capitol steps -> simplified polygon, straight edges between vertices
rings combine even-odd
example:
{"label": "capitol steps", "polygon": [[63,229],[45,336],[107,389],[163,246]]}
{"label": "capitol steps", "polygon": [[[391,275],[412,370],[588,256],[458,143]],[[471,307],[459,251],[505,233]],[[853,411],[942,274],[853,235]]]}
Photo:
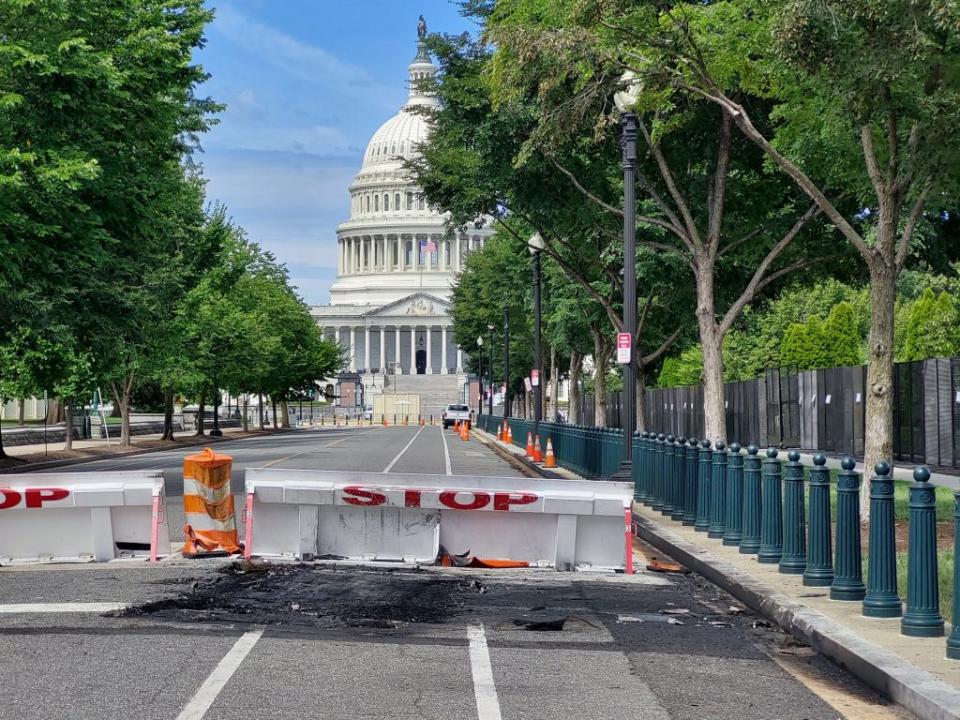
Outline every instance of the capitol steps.
{"label": "capitol steps", "polygon": [[455,374],[442,375],[438,374],[430,375],[397,375],[387,375],[387,384],[383,392],[387,394],[414,394],[420,396],[421,413],[427,420],[432,415],[437,421],[448,404],[461,402],[462,396],[460,386],[464,378]]}

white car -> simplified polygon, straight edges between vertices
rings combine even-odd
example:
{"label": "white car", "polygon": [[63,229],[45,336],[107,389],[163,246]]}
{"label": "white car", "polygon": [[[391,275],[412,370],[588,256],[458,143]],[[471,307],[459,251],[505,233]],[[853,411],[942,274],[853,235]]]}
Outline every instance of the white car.
{"label": "white car", "polygon": [[463,404],[449,404],[442,415],[443,428],[448,428],[458,421],[463,422],[470,422],[471,418],[469,406]]}

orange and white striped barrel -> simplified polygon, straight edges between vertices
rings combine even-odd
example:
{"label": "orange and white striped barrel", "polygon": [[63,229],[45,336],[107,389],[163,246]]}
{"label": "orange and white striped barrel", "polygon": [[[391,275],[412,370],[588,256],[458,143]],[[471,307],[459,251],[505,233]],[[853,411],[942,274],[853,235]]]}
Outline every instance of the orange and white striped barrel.
{"label": "orange and white striped barrel", "polygon": [[232,468],[232,456],[215,453],[212,448],[204,448],[203,452],[185,457],[183,466],[184,486],[184,508],[186,519],[185,531],[186,537],[184,555],[194,555],[206,552],[222,552],[235,553],[240,551],[233,497],[230,487]]}

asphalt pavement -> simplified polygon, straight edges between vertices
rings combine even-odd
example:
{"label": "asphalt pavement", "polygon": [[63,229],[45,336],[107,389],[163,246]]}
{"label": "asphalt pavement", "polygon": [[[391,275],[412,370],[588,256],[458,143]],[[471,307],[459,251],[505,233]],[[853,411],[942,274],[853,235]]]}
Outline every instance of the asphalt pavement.
{"label": "asphalt pavement", "polygon": [[[72,566],[34,566],[0,570],[0,719],[23,720],[182,720],[321,719],[580,720],[616,718],[671,719],[759,719],[908,718],[907,714],[882,702],[842,671],[740,608],[726,595],[697,576],[626,575],[434,568],[235,565],[228,561],[172,559],[153,568],[134,561]],[[305,431],[218,444],[217,450],[234,456],[234,490],[241,490],[243,468],[263,467],[409,473],[517,476],[519,472],[475,439],[465,443],[452,432],[429,426]],[[121,469],[163,469],[173,509],[182,490],[182,451],[87,463],[71,468],[84,473]],[[85,603],[110,603],[128,609],[114,613]],[[217,610],[227,600],[234,613],[228,617]],[[638,564],[651,550],[636,546]]]}

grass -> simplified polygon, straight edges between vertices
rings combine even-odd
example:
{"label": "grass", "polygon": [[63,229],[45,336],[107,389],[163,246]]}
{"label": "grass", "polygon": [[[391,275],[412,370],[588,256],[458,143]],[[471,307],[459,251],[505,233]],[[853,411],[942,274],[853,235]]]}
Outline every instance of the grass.
{"label": "grass", "polygon": [[[952,550],[943,550],[938,553],[938,576],[939,586],[940,612],[947,621],[952,622],[953,582],[953,572],[954,554]],[[897,580],[898,594],[906,603],[907,585],[907,558],[906,553],[897,553]],[[864,553],[863,564],[864,581],[866,582],[867,576],[868,558]]]}
{"label": "grass", "polygon": [[37,426],[42,427],[43,423],[43,420],[26,420],[21,427],[20,423],[16,420],[9,420],[5,419],[0,421],[0,425],[4,428],[31,427]]}
{"label": "grass", "polygon": [[[954,516],[954,492],[948,488],[938,486],[935,491],[936,503],[936,522],[953,522]],[[912,483],[904,480],[894,481],[894,506],[895,520],[906,522],[909,518],[909,488]],[[836,520],[836,507],[837,495],[836,476],[834,471],[831,471],[831,509],[832,517]]]}

